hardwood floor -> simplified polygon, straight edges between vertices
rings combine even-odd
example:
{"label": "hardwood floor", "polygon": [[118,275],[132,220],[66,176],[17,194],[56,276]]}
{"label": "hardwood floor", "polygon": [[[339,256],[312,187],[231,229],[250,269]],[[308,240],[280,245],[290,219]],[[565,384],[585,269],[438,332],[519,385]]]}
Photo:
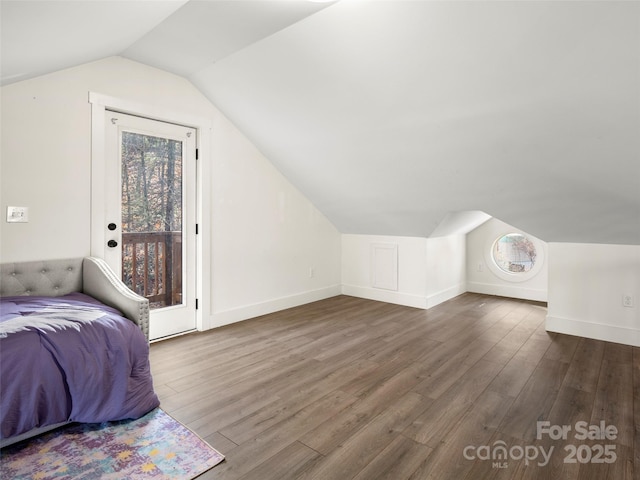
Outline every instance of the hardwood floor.
{"label": "hardwood floor", "polygon": [[[468,293],[426,311],[345,296],[341,296],[217,329],[155,343],[150,347],[154,381],[163,409],[195,431],[226,456],[226,461],[203,475],[201,479],[281,480],[292,479],[366,480],[381,479],[640,479],[640,431],[640,348],[545,332],[546,307],[536,303]],[[609,427],[609,439],[580,439],[584,429],[594,431],[602,422]],[[538,422],[547,422],[548,431],[538,433]],[[552,436],[567,427],[566,439]]]}

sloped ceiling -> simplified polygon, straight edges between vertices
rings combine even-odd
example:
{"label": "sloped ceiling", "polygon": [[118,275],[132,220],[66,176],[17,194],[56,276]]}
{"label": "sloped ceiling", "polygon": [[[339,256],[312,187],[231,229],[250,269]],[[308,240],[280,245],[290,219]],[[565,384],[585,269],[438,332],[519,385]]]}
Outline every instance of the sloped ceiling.
{"label": "sloped ceiling", "polygon": [[187,0],[156,2],[128,1],[48,1],[0,0],[0,53],[2,84],[15,82],[114,55],[118,55],[182,6]]}
{"label": "sloped ceiling", "polygon": [[[458,1],[346,0],[325,4],[300,1],[194,1],[183,2],[105,2],[119,5],[107,19],[113,33],[102,43],[84,27],[67,25],[69,33],[57,32],[55,12],[38,21],[48,33],[27,48],[15,41],[27,16],[7,13],[6,3],[50,4],[51,2],[2,2],[2,67],[11,81],[27,67],[14,68],[21,51],[41,60],[38,74],[43,73],[52,49],[61,57],[85,61],[116,53],[187,77],[250,138],[259,149],[344,233],[420,236],[439,235],[450,226],[459,231],[461,218],[481,218],[485,212],[547,241],[640,244],[640,1]],[[145,20],[142,24],[121,20],[115,10],[161,3],[165,10],[146,9],[158,17],[153,21],[142,11],[131,14]],[[82,55],[73,56],[74,42],[51,43],[51,33],[84,38]],[[77,1],[64,3],[82,25]],[[13,36],[4,37],[8,25]]]}

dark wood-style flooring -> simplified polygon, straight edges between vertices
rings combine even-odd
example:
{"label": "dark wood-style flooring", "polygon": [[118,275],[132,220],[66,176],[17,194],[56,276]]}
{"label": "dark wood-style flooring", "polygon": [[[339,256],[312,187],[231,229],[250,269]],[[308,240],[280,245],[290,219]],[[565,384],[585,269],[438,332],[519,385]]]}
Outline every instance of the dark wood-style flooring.
{"label": "dark wood-style flooring", "polygon": [[[546,306],[531,302],[467,293],[427,311],[344,296],[337,297],[201,333],[190,334],[151,345],[152,372],[162,408],[227,456],[225,462],[202,475],[201,479],[283,480],[290,479],[368,480],[381,479],[573,479],[616,480],[640,478],[640,427],[640,348],[545,332]],[[547,423],[551,430],[570,427],[565,439],[537,434],[538,421]],[[580,439],[583,429],[596,436],[603,421],[610,438]]]}

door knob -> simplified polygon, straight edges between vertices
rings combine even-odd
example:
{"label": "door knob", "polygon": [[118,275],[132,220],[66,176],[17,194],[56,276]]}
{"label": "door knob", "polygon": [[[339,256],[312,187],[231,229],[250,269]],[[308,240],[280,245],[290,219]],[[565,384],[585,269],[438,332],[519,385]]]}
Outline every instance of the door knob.
{"label": "door knob", "polygon": [[107,243],[108,247],[113,248],[117,246],[118,244],[119,243],[115,240],[109,240]]}
{"label": "door knob", "polygon": [[115,223],[109,223],[107,228],[111,231],[115,230],[117,227]]}

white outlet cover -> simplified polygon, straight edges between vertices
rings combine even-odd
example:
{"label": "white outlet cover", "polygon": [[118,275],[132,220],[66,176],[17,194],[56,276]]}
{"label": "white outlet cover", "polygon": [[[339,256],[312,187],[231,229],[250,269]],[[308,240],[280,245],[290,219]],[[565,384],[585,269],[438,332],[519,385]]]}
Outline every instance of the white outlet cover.
{"label": "white outlet cover", "polygon": [[7,222],[12,223],[24,223],[28,222],[28,207],[7,206]]}

